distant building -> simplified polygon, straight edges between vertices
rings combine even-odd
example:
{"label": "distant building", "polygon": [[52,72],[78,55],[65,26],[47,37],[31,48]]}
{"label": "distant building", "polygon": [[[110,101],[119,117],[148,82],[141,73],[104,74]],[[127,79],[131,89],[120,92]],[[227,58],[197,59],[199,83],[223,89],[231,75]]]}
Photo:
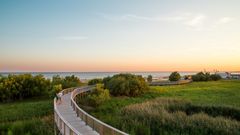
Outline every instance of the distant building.
{"label": "distant building", "polygon": [[240,79],[240,73],[232,73],[230,74],[232,79]]}
{"label": "distant building", "polygon": [[221,78],[226,79],[230,79],[231,78],[231,74],[228,72],[218,72],[215,74],[217,74],[221,76]]}

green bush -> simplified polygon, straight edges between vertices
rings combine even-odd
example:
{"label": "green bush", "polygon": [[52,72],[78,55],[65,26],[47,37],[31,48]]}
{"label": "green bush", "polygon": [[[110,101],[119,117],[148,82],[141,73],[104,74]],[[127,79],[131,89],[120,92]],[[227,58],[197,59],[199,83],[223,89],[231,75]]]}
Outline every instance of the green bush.
{"label": "green bush", "polygon": [[21,75],[8,75],[8,77],[3,77],[5,78],[0,79],[0,101],[10,101],[28,98],[39,96],[47,95],[48,93],[51,89],[51,84],[50,80],[46,79],[45,79],[43,75],[39,75],[33,76],[30,74],[23,74]]}
{"label": "green bush", "polygon": [[97,84],[95,89],[89,94],[84,98],[80,98],[79,100],[79,104],[87,106],[91,106],[94,107],[98,106],[104,102],[110,99],[109,89],[108,91],[108,89],[104,89],[104,88],[102,84]]}
{"label": "green bush", "polygon": [[211,80],[210,75],[210,73],[208,72],[201,72],[197,73],[197,74],[192,76],[192,80],[195,81],[207,81]]}
{"label": "green bush", "polygon": [[216,81],[217,81],[223,78],[219,75],[217,74],[213,74],[211,75],[210,76],[211,80]]}
{"label": "green bush", "polygon": [[150,84],[152,81],[152,75],[148,75],[147,80]]}
{"label": "green bush", "polygon": [[130,74],[117,74],[110,78],[108,76],[107,78],[103,80],[104,84],[104,85],[108,90],[109,88],[110,93],[115,96],[136,96],[141,94],[145,91],[149,89],[147,84],[142,76],[138,76]]}
{"label": "green bush", "polygon": [[104,82],[103,81],[102,79],[95,78],[97,79],[93,79],[88,82],[88,85],[94,85],[100,83]]}
{"label": "green bush", "polygon": [[197,73],[197,74],[192,76],[192,80],[195,81],[212,81],[210,80],[216,81],[221,79],[221,76],[217,74],[211,74],[208,72],[201,72]]}
{"label": "green bush", "polygon": [[63,78],[58,75],[54,76],[53,75],[52,81],[52,85],[57,85],[61,84],[63,89],[70,88],[70,87],[74,87],[81,86],[82,84],[79,78],[73,75],[71,76],[67,76]]}
{"label": "green bush", "polygon": [[177,81],[181,79],[181,77],[179,73],[177,72],[172,72],[169,77],[169,80],[172,81]]}
{"label": "green bush", "polygon": [[57,95],[56,94],[63,90],[62,87],[62,85],[60,84],[56,84],[58,85],[54,85],[53,84],[52,89],[49,93],[49,95],[52,99],[53,98]]}
{"label": "green bush", "polygon": [[66,78],[62,78],[58,75],[53,77],[51,82],[50,80],[45,78],[43,75],[39,75],[33,76],[29,74],[11,75],[11,74],[6,77],[0,76],[0,102],[7,102],[16,100],[20,100],[30,98],[44,96],[51,96],[55,94],[53,93],[59,92],[63,87],[63,89],[73,87],[81,86],[82,84],[79,78],[74,76],[75,75],[69,76],[64,77]]}

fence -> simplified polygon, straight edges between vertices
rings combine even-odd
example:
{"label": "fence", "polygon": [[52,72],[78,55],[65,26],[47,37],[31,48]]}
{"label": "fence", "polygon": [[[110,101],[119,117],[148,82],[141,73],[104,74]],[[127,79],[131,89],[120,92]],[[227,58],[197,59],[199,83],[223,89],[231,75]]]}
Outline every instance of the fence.
{"label": "fence", "polygon": [[77,104],[75,100],[77,95],[82,94],[87,92],[91,92],[95,87],[96,86],[86,86],[88,87],[84,87],[75,89],[74,90],[71,95],[71,104],[74,110],[77,114],[77,116],[81,118],[86,124],[86,125],[90,126],[90,127],[101,135],[128,135],[128,134],[121,131],[99,120],[89,114],[80,108]]}

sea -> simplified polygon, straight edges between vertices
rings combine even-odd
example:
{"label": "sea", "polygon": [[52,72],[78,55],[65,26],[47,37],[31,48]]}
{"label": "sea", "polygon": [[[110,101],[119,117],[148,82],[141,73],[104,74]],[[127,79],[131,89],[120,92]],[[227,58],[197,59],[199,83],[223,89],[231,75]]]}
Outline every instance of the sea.
{"label": "sea", "polygon": [[[129,73],[137,75],[142,75],[140,76],[147,77],[148,75],[152,75],[154,79],[160,79],[166,77],[167,77],[172,73],[170,72],[164,72],[158,71],[160,72],[0,72],[0,74],[4,76],[8,76],[10,74],[18,75],[21,74],[32,74],[33,76],[37,75],[42,74],[45,78],[50,79],[54,76],[56,75],[60,75],[62,77],[74,75],[81,79],[82,80],[88,80],[96,78],[102,78],[110,76],[110,77],[116,74],[121,73]],[[188,75],[192,75],[196,73],[197,72],[179,72],[181,76]]]}

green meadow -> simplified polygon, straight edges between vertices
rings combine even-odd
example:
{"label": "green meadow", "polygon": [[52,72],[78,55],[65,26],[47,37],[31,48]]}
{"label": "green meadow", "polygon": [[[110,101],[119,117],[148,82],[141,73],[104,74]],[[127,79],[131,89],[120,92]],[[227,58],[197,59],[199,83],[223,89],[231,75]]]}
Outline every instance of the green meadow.
{"label": "green meadow", "polygon": [[[189,84],[170,86],[151,86],[149,91],[137,97],[114,97],[95,108],[84,108],[94,116],[107,123],[126,132],[133,134],[206,134],[217,134],[215,133],[235,134],[240,132],[240,81],[238,80],[222,80],[220,81],[198,82],[193,82]],[[155,107],[150,106],[153,103],[158,105]],[[181,124],[187,122],[192,123],[187,125]],[[165,100],[169,101],[171,103],[164,103]],[[158,119],[160,121],[152,121]],[[146,111],[151,109],[151,112]]]}
{"label": "green meadow", "polygon": [[41,99],[27,99],[22,101],[18,101],[10,103],[1,103],[0,106],[0,134],[5,135],[36,135],[49,135],[54,133],[53,128],[53,100],[51,99],[39,98]]}

